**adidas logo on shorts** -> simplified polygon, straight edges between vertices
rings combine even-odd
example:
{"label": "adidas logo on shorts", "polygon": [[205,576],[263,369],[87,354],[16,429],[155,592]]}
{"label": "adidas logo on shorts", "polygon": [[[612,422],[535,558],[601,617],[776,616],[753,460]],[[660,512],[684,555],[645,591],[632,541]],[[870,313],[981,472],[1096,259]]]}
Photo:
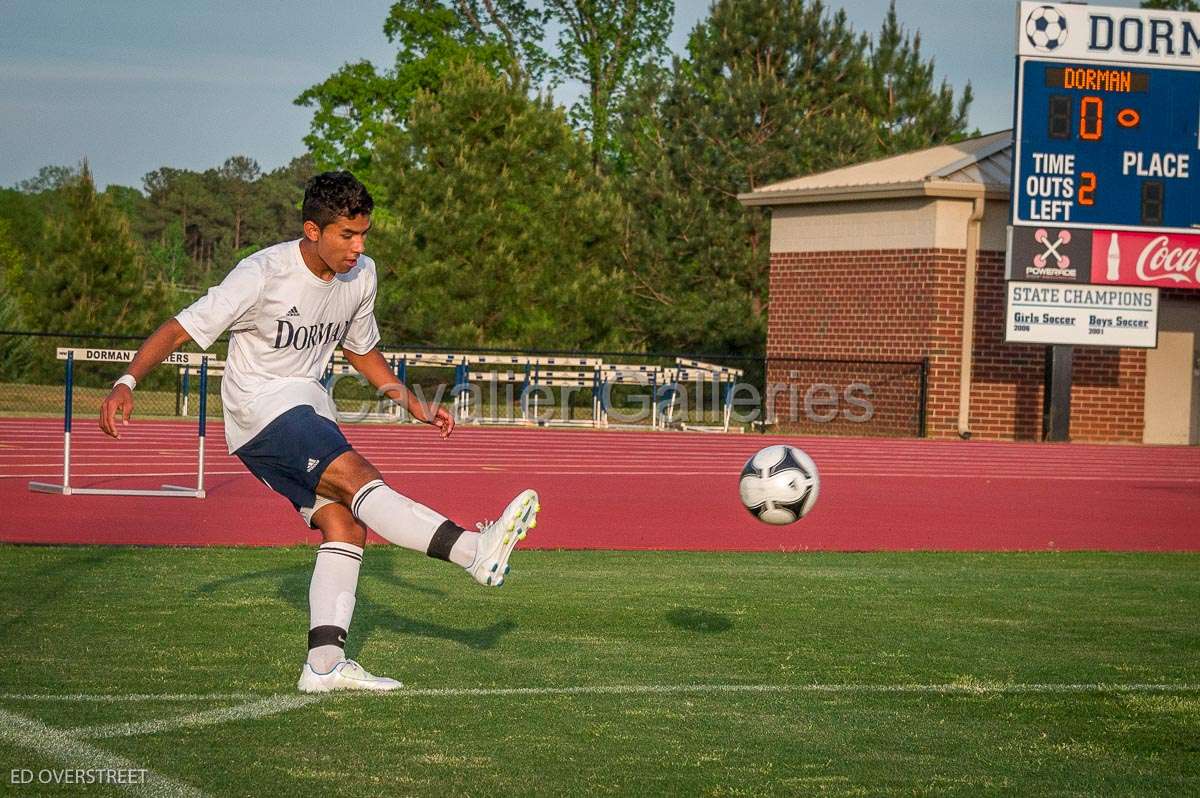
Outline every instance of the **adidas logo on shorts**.
{"label": "adidas logo on shorts", "polygon": [[306,472],[310,472],[314,470],[319,463],[318,459],[309,458],[307,462]]}
{"label": "adidas logo on shorts", "polygon": [[286,315],[288,317],[297,317],[301,315],[297,307],[293,305]]}

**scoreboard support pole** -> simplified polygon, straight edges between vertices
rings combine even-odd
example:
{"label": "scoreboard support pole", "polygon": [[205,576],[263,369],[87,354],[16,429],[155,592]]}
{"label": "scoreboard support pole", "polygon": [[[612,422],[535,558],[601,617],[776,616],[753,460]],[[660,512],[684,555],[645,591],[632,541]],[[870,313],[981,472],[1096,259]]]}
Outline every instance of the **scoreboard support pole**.
{"label": "scoreboard support pole", "polygon": [[1073,373],[1073,359],[1074,347],[1067,345],[1055,345],[1047,348],[1046,355],[1046,381],[1044,393],[1043,440],[1051,442],[1068,442],[1070,435],[1071,395]]}

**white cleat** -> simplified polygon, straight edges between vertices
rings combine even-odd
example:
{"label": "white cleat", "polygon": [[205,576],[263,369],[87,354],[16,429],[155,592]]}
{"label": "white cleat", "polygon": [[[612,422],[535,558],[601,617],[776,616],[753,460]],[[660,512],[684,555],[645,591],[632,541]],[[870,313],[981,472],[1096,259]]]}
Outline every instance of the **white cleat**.
{"label": "white cleat", "polygon": [[300,691],[306,693],[320,693],[344,690],[377,691],[389,691],[401,688],[402,683],[394,679],[372,675],[354,660],[341,660],[327,673],[318,673],[306,662],[297,686]]}
{"label": "white cleat", "polygon": [[537,492],[530,490],[525,490],[512,500],[497,520],[480,524],[480,536],[474,563],[466,569],[483,586],[500,587],[509,571],[508,559],[518,542],[526,537],[528,530],[536,526],[536,515],[540,508]]}

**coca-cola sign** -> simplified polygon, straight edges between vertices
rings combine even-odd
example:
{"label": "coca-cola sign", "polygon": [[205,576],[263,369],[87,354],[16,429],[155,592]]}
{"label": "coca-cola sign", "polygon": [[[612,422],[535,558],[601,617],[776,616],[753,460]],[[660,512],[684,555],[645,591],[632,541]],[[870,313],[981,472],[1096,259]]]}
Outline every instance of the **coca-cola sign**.
{"label": "coca-cola sign", "polygon": [[1091,282],[1096,284],[1135,285],[1200,289],[1200,235],[1118,231],[1093,231],[1091,258]]}

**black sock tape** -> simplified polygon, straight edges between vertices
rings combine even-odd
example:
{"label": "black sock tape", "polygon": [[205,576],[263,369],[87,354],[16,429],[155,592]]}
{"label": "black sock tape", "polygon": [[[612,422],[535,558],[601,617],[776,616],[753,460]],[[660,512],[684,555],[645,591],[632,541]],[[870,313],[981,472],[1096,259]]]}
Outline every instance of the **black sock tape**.
{"label": "black sock tape", "polygon": [[465,530],[448,520],[441,524],[434,534],[429,544],[427,551],[427,556],[447,561],[450,561],[450,553],[454,545]]}
{"label": "black sock tape", "polygon": [[310,650],[321,646],[330,645],[344,648],[347,636],[347,630],[333,625],[325,625],[310,629],[308,635],[308,646]]}

